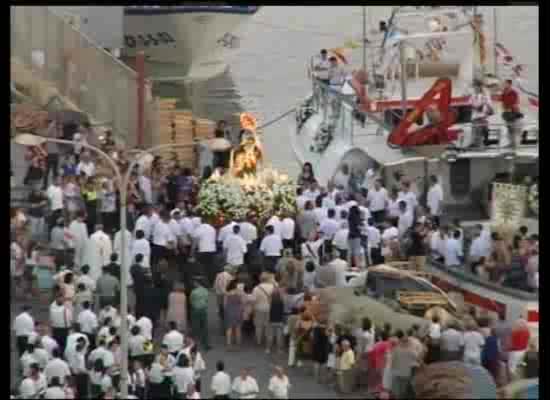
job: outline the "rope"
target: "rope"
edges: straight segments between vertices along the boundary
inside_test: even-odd
[[[282,119],[296,110],[296,109],[294,106],[293,108],[280,115],[276,118],[258,127],[257,130],[260,130],[269,126],[277,122]]]

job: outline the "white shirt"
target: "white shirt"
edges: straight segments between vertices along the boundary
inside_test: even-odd
[[[181,350],[183,347],[184,340],[184,336],[179,332],[176,330],[172,330],[165,335],[162,343],[168,347],[168,352],[172,353]]]
[[[256,380],[252,376],[247,376],[244,381],[239,375],[233,380],[232,390],[238,394],[239,394],[239,398],[244,399],[252,399],[256,398],[259,393],[259,388]]]
[[[77,288],[82,282],[86,288],[92,292],[96,291],[96,281],[88,275],[81,275],[77,278],[75,287],[76,286]]]
[[[44,399],[65,399],[66,397],[65,392],[61,387],[55,386],[57,387],[51,387],[47,389],[44,395]]]
[[[267,226],[273,226],[275,234],[281,236],[282,238],[282,232],[281,222],[278,216],[274,215],[268,221],[266,225]]]
[[[334,175],[333,180],[333,182],[336,187],[343,188],[346,192],[348,189],[350,179],[350,175],[349,174],[345,174],[342,170],[340,170]]]
[[[44,369],[45,368],[47,364],[52,358],[48,351],[42,348],[38,347],[39,348],[35,348],[33,353],[32,354],[32,355],[41,368]]]
[[[21,398],[27,398],[29,399],[34,397],[38,392],[47,388],[47,382],[44,374],[40,373],[37,381],[32,380],[34,379],[28,378],[24,379],[21,384],[19,390]]]
[[[298,210],[304,210],[306,202],[310,200],[308,196],[304,195],[303,195],[296,197],[296,203]]]
[[[97,317],[95,313],[89,309],[84,310],[78,315],[77,320],[81,328],[82,332],[89,334],[93,334],[98,327],[98,321]]]
[[[198,252],[203,253],[211,253],[216,252],[216,230],[211,225],[207,224],[202,224],[195,230],[194,235],[198,242]]]
[[[76,171],[77,175],[81,175],[83,171],[87,177],[93,177],[95,174],[95,164],[91,161],[88,162],[80,161],[76,168]]]
[[[291,218],[288,217],[283,219],[281,223],[281,235],[283,240],[290,240],[294,239],[295,231],[295,221]]]
[[[87,372],[86,367],[86,357],[84,352],[75,352],[77,351],[71,353],[67,360],[70,368],[74,375],[75,374],[85,373]]]
[[[147,339],[141,334],[137,334],[139,335],[133,335],[128,339],[129,352],[131,356],[140,356],[146,353],[144,349],[144,345],[147,341]]]
[[[142,266],[149,269],[149,262],[151,253],[151,249],[149,241],[146,238],[134,240],[131,246],[131,256],[132,264],[135,260],[135,256],[138,254],[142,254],[144,256]]]
[[[231,392],[231,378],[227,373],[223,371],[218,371],[213,377],[211,383],[211,390],[216,396],[229,395]]]
[[[481,333],[477,331],[468,331],[464,333],[464,361],[476,360],[479,364],[481,360],[481,350],[485,343],[485,339]]]
[[[325,239],[332,240],[333,240],[334,237],[340,226],[340,224],[336,219],[332,218],[325,218],[320,225],[320,230],[323,234]]]
[[[335,274],[334,273],[335,279],[335,286],[338,288],[347,287],[346,277],[346,273],[348,269],[348,265],[346,261],[339,259],[335,259],[327,265],[334,270]]]
[[[382,239],[385,241],[391,241],[397,239],[399,236],[399,232],[398,228],[392,226],[392,227],[385,229],[382,235]]]
[[[388,194],[385,188],[381,187],[378,191],[372,190],[368,192],[367,199],[369,203],[369,208],[374,212],[381,211],[385,210],[388,199]]]
[[[168,242],[175,241],[175,239],[172,234],[172,232],[169,225],[163,221],[159,221],[154,225],[153,232],[153,244],[158,246],[167,247]]]
[[[190,367],[183,368],[179,367],[175,367],[173,370],[173,380],[178,392],[181,393],[186,393],[189,384],[195,384],[193,369]]]
[[[490,247],[486,245],[486,241],[481,237],[476,237],[472,242],[470,249],[470,259],[473,261],[478,261],[482,257],[489,257],[490,253]]]
[[[13,328],[16,336],[28,336],[35,330],[34,320],[28,312],[23,312],[16,317],[13,324]]]
[[[462,264],[459,258],[463,256],[462,250],[460,244],[460,242],[456,239],[449,238],[446,242],[445,247],[445,252],[444,256],[445,260],[445,266],[449,267],[452,266],[458,266]]]
[[[30,366],[35,363],[38,363],[38,361],[34,355],[25,351],[23,355],[21,356],[20,361],[21,366],[23,371],[23,376],[27,377],[30,376]]]
[[[432,339],[436,339],[436,340],[441,338],[441,325],[438,323],[434,323],[432,322],[429,329],[429,337]]]
[[[349,229],[347,228],[340,228],[336,233],[333,240],[333,244],[335,245],[337,249],[343,250],[347,250],[349,241],[348,239],[349,233]]]
[[[180,223],[180,222],[175,219],[171,219],[168,224],[169,224],[170,230],[174,238],[178,239],[184,235],[184,232],[183,227]]]
[[[285,375],[281,378],[276,375],[271,377],[269,382],[268,391],[272,393],[274,398],[279,399],[288,399],[288,392],[291,385],[290,384],[287,376]]]
[[[247,243],[248,244],[252,243],[253,242],[258,239],[257,228],[252,224],[248,222],[243,222],[241,223],[240,224],[240,234]]]
[[[61,187],[55,185],[51,185],[48,189],[46,194],[50,202],[51,208],[52,211],[59,210],[63,209],[63,191]]]
[[[407,210],[405,213],[401,213],[398,220],[398,224],[399,236],[403,236],[409,228],[411,228],[413,224],[413,218],[414,220],[413,214],[411,211]]]
[[[41,341],[41,345],[49,354],[51,358],[53,355],[53,350],[59,348],[58,344],[54,339],[49,336],[42,336]]]
[[[390,217],[394,218],[398,217],[400,212],[398,202],[399,204],[400,199],[392,200],[394,199],[389,199],[388,202],[387,207],[387,211]]]
[[[63,360],[59,358],[55,358],[49,362],[44,370],[45,375],[48,383],[54,377],[59,377],[61,384],[64,384],[66,376],[71,376],[71,372],[69,367],[67,363]]]
[[[69,354],[70,355],[76,350],[77,342],[79,338],[83,338],[85,342],[85,346],[84,351],[86,351],[89,345],[89,340],[87,336],[81,333],[78,333],[74,332],[76,333],[71,333],[67,338],[65,351],[64,354],[65,359],[68,359]]]
[[[325,219],[328,218],[328,210],[324,208],[321,207],[321,208],[318,207],[313,210],[316,217],[317,223],[321,224],[320,223]]]
[[[50,314],[50,323],[53,328],[70,328],[72,324],[72,313],[70,309],[63,304],[59,305],[55,302],[53,302],[50,307],[49,316]]]
[[[418,205],[418,203],[417,198],[415,193],[409,190],[409,191],[405,193],[405,192],[401,191],[398,195],[398,199],[401,201],[405,201],[407,204],[407,210],[410,212],[415,210]]]
[[[233,226],[237,224],[234,222],[230,222],[230,223],[221,228],[218,235],[217,240],[219,242],[223,244],[228,236],[233,233]]]
[[[191,218],[187,217],[182,217],[179,222],[182,230],[182,234],[187,234],[185,235],[193,236],[194,231],[195,227]]]
[[[276,234],[272,234],[265,237],[262,241],[260,247],[260,251],[266,256],[280,256],[283,249],[282,241],[280,236]]]
[[[427,196],[427,204],[431,215],[440,216],[442,211],[443,194],[443,190],[440,184],[434,184],[429,190]]]
[[[152,230],[152,224],[151,217],[150,217],[146,215],[141,215],[136,221],[135,227],[134,234],[139,230],[143,230],[145,237],[145,239],[147,239],[151,236]]]
[[[233,266],[240,266],[244,264],[244,256],[247,251],[247,245],[245,240],[239,235],[233,233],[228,235],[223,243],[223,248],[226,252],[226,262]]]
[[[376,248],[380,247],[381,239],[381,235],[379,229],[378,229],[374,226],[368,226],[367,228],[367,232],[369,248]]]
[[[153,326],[151,320],[144,316],[137,320],[135,324],[139,327],[140,327],[141,333],[147,340],[152,340],[152,330]]]

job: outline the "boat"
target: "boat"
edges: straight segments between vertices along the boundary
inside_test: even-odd
[[[212,5],[204,3],[175,6],[126,6],[118,11],[123,17],[123,47],[119,49],[112,49],[122,60],[131,63],[139,51],[145,52],[146,62],[146,73],[153,79],[174,80],[184,78],[190,80],[201,80],[210,78],[224,72],[227,67],[225,60],[228,53],[239,46],[239,40],[234,34],[237,28],[258,11],[259,6],[231,5]],[[63,13],[70,19],[74,25],[87,31],[92,38],[101,36],[93,30],[107,28],[100,22],[102,13],[87,7],[55,7],[56,11]],[[113,12],[110,8],[107,12]]]
[[[232,34],[239,26],[258,11],[259,6],[199,5],[184,5],[180,6],[127,6],[124,11],[124,43],[123,56],[132,57],[139,51],[146,51],[146,66],[154,76],[167,77],[186,77],[190,79],[207,79],[224,72],[227,66],[225,62],[227,52],[238,46],[238,38]]]
[[[494,207],[491,191],[493,182],[503,175],[538,177],[538,96],[518,86],[513,67],[504,69],[508,74],[489,73],[480,60],[488,52],[478,15],[472,7],[435,7],[419,10],[409,7],[395,7],[383,38],[364,45],[363,65],[354,71],[352,66],[343,64],[349,75],[343,87],[331,86],[312,78],[312,92],[296,108],[296,125],[290,129],[290,141],[298,163],[311,162],[320,185],[326,185],[345,163],[353,174],[362,175],[370,168],[376,167],[387,188],[395,186],[400,176],[406,176],[412,181],[420,200],[427,195],[429,175],[436,175],[443,186],[446,214],[455,215],[463,220],[486,220]],[[455,292],[465,303],[494,316],[502,315],[511,320],[524,316],[534,332],[538,332],[538,295],[499,287],[466,272],[451,271],[431,262],[432,281],[447,292]],[[512,78],[519,93],[524,116],[520,143],[508,143],[506,132],[507,124],[501,117],[500,90],[504,80]],[[486,92],[491,95],[494,114],[488,118],[489,144],[473,147],[471,97],[474,80],[481,82]],[[434,138],[429,128],[445,124],[439,131],[449,135],[443,138]],[[439,120],[429,114],[435,110]],[[372,64],[368,69],[365,60],[370,60]]]

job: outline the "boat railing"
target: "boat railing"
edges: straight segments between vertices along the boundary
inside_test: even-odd
[[[311,107],[318,113],[323,116],[323,124],[332,127],[333,138],[337,138],[346,144],[353,145],[354,137],[365,136],[386,136],[393,128],[390,124],[386,123],[383,116],[379,113],[369,112],[359,108],[354,94],[343,94],[340,86],[328,85],[312,76],[312,90]],[[503,136],[507,135],[508,124],[503,122],[483,122],[473,121],[459,125],[464,130],[473,130],[486,126],[488,130],[488,143],[474,146],[460,141],[454,147],[458,150],[467,150],[471,152],[480,152],[487,151],[506,152],[511,147],[501,145]],[[518,129],[519,143],[515,149],[528,149],[538,146],[538,138],[539,134],[536,122],[523,121]],[[362,133],[369,131],[369,126],[374,128],[372,133]]]
[[[463,268],[450,268],[445,266],[441,263],[436,261],[432,258],[430,261],[430,265],[436,269],[448,274],[456,278],[460,281],[467,283],[478,285],[490,290],[522,300],[531,301],[538,301],[539,297],[537,293],[532,293],[521,290],[503,286],[483,279],[478,276],[468,272]]]

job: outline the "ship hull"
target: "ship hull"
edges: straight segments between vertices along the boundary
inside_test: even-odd
[[[147,74],[153,78],[182,77],[193,79],[207,79],[225,71],[228,53],[235,47],[236,39],[230,34],[255,13],[258,7],[185,7],[160,7],[156,9],[126,9],[124,20],[124,32],[125,46],[123,50],[123,58],[134,58],[139,51],[145,52]]]

